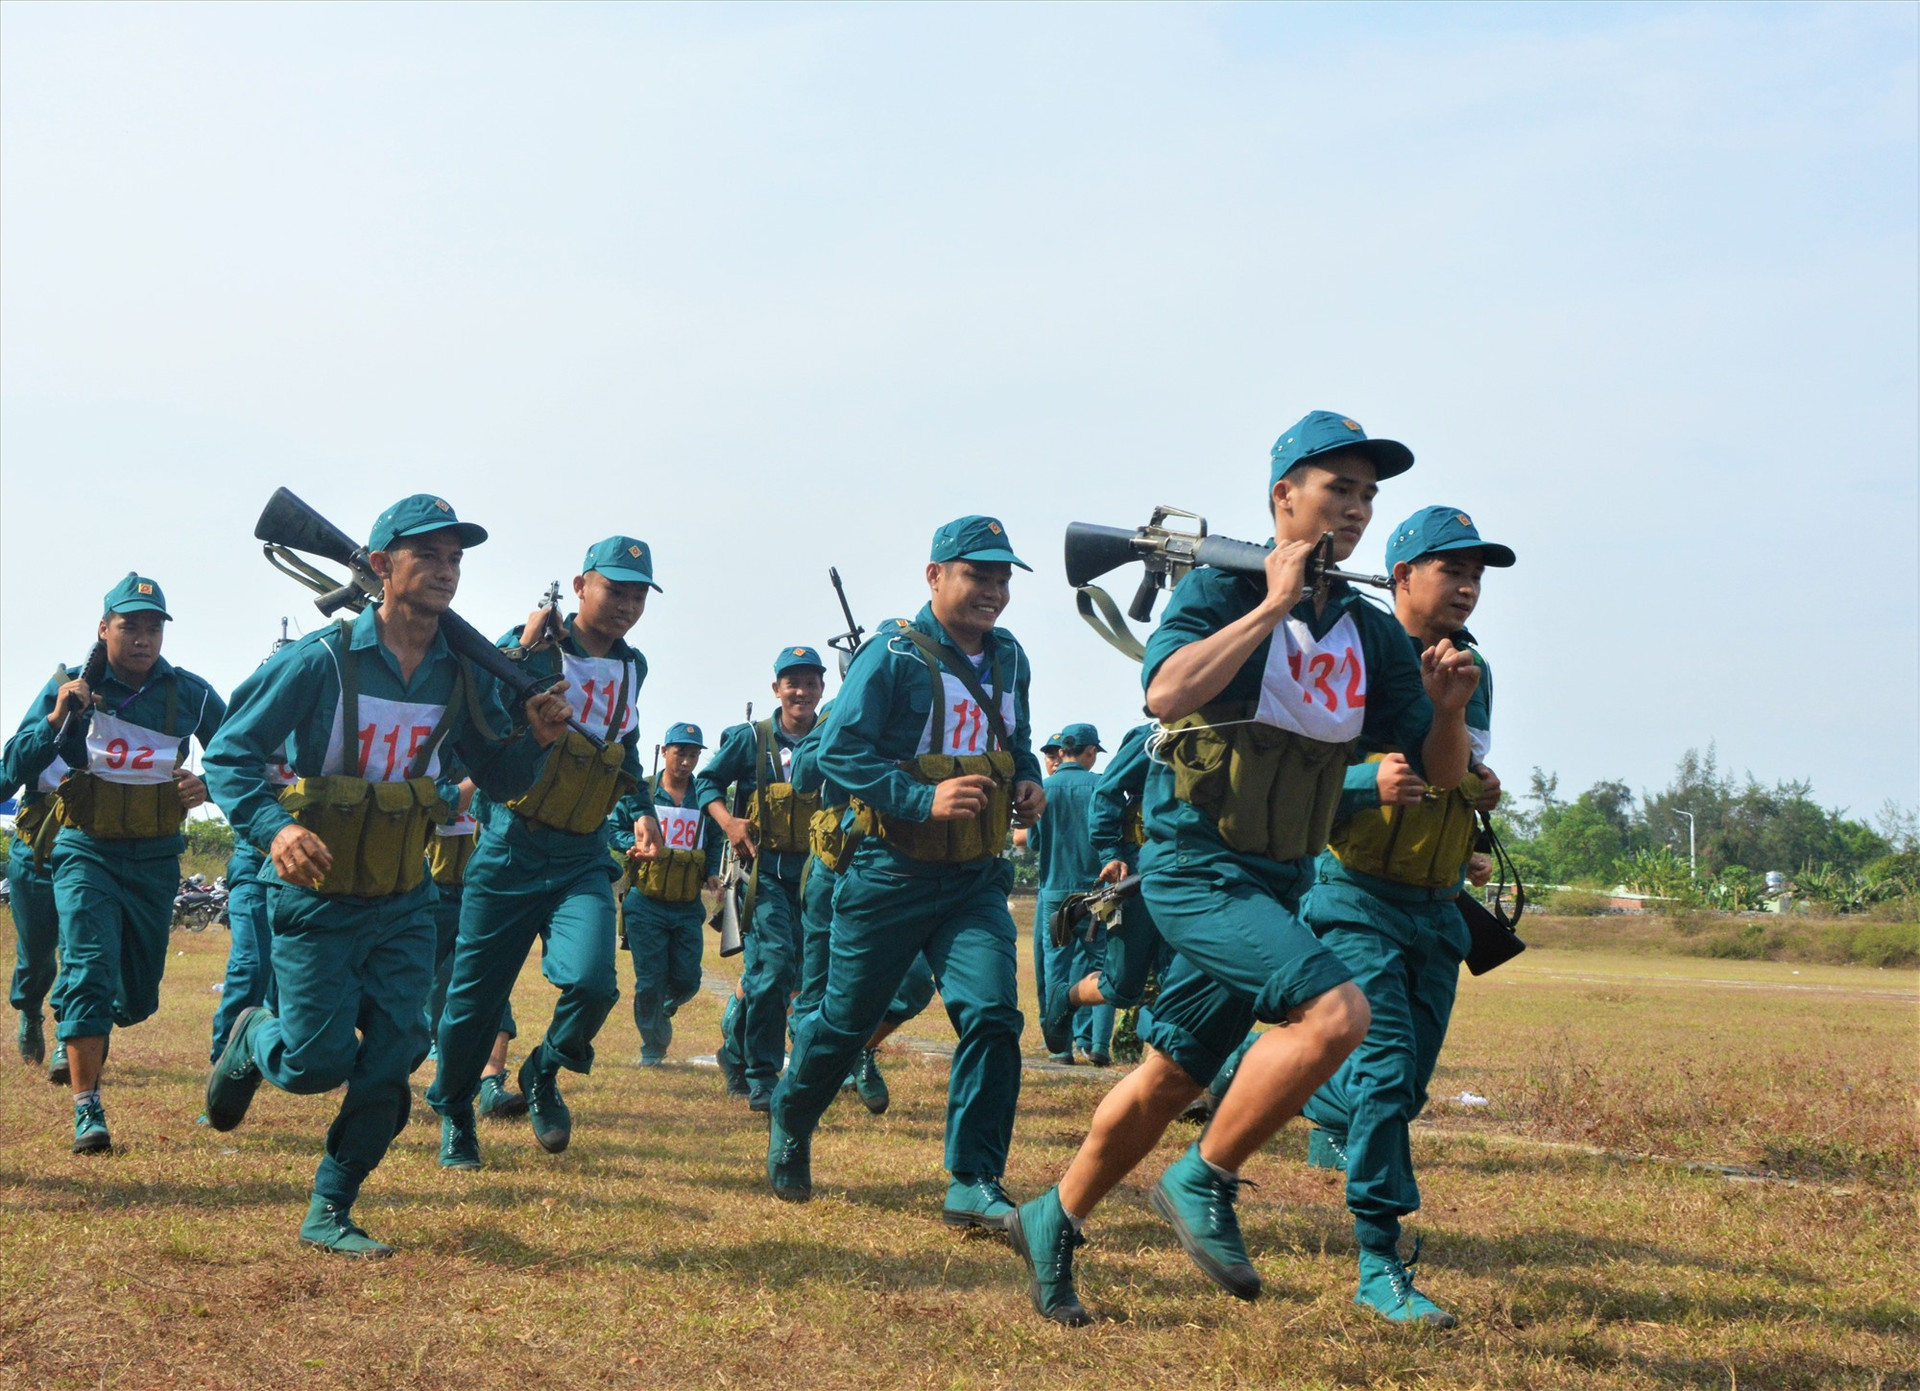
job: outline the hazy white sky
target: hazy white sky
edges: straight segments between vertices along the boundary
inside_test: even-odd
[[[1374,569],[1391,523],[1428,502],[1462,506],[1522,561],[1493,579],[1474,627],[1497,669],[1496,768],[1661,786],[1682,750],[1716,739],[1725,765],[1813,780],[1818,798],[1868,816],[1885,798],[1920,801],[1920,700],[1916,699],[1920,203],[1915,6],[55,6],[9,3],[0,9],[0,689],[10,729],[56,661],[83,655],[104,590],[129,567],[160,578],[175,614],[167,655],[229,689],[264,655],[282,615],[317,622],[303,591],[266,569],[250,530],[271,489],[286,483],[357,535],[399,494],[438,491],[494,533],[470,558],[458,608],[488,631],[509,625],[602,534],[648,538],[664,588],[635,634],[654,671],[640,703],[649,740],[681,717],[717,728],[766,695],[774,651],[840,626],[824,571],[837,563],[865,623],[918,608],[930,531],[960,512],[996,513],[1038,574],[1020,577],[1006,622],[1033,654],[1037,727],[1090,718],[1114,736],[1138,717],[1138,673],[1078,623],[1059,560],[1067,520],[1136,525],[1158,501],[1205,512],[1218,532],[1258,538],[1269,445],[1305,410],[1330,407],[1411,445],[1420,463],[1388,487],[1356,563]]]

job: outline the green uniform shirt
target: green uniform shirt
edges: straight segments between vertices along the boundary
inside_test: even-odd
[[[1086,892],[1095,886],[1103,863],[1096,854],[1089,825],[1090,805],[1099,780],[1093,772],[1072,761],[1065,761],[1042,785],[1047,799],[1045,816],[1030,830],[1027,842],[1035,855],[1039,871],[1038,886],[1039,892],[1064,894]]]
[[[1126,829],[1129,814],[1142,799],[1150,763],[1146,743],[1154,728],[1153,723],[1143,723],[1129,730],[1098,780],[1089,809],[1088,824],[1096,858],[1101,866],[1119,859],[1131,868],[1137,865],[1139,846],[1127,842]]]
[[[295,818],[278,801],[280,786],[270,774],[282,748],[299,778],[347,774],[385,781],[400,776],[454,694],[460,664],[438,632],[410,680],[403,679],[398,661],[380,640],[374,609],[369,608],[343,630],[339,624],[305,636],[269,657],[235,692],[233,707],[206,757],[206,777],[211,793],[239,835],[264,851]],[[533,783],[545,754],[524,729],[506,738],[514,725],[493,681],[476,681],[475,698],[489,729],[476,728],[463,701],[427,775],[439,777],[442,756],[449,744],[462,769],[494,796],[515,797]],[[346,651],[355,652],[360,728],[350,742],[342,729],[341,664]]]
[[[1296,606],[1288,617],[1302,622],[1316,639],[1327,635],[1344,616],[1352,616],[1359,640],[1364,671],[1364,711],[1360,740],[1405,750],[1418,770],[1433,712],[1422,683],[1419,664],[1398,621],[1343,583],[1336,583],[1323,611],[1316,614],[1311,596]],[[1209,636],[1255,610],[1264,599],[1264,581],[1202,567],[1181,580],[1162,619],[1148,641],[1142,669],[1143,688],[1149,688],[1162,663],[1181,647]],[[1142,870],[1148,873],[1163,856],[1183,862],[1203,857],[1235,862],[1268,880],[1272,862],[1231,851],[1220,837],[1214,817],[1174,797],[1172,768],[1155,762],[1147,775],[1146,809],[1149,843],[1142,855]],[[1261,642],[1214,700],[1252,703],[1258,701],[1273,641],[1271,637]],[[1294,875],[1310,869],[1311,861],[1303,858],[1290,867]]]
[[[694,782],[695,804],[705,808],[717,799],[731,808],[735,805],[729,793],[737,794],[739,806],[744,807],[763,777],[769,782],[792,782],[798,748],[809,735],[793,736],[784,729],[777,711],[772,717],[773,741],[769,765],[778,762],[779,766],[759,767],[757,738],[753,722],[726,728],[714,755],[700,771]],[[808,857],[806,852],[770,852],[762,870],[790,883],[797,883]]]
[[[1480,681],[1466,706],[1465,719],[1471,744],[1470,766],[1482,765],[1491,748],[1491,669],[1483,654],[1476,648],[1470,648],[1473,658],[1480,671]],[[1346,773],[1338,815],[1345,818],[1359,811],[1379,808],[1377,764],[1362,762],[1350,766]],[[1372,745],[1364,736],[1360,751],[1363,757],[1376,753],[1406,751]],[[1425,648],[1420,640],[1408,634],[1417,663]],[[1456,645],[1463,641],[1464,633],[1455,637]]]
[[[623,768],[637,785],[645,780],[638,750],[639,734],[636,702],[649,668],[643,655],[620,639],[601,658],[592,657],[573,637],[574,617],[566,619],[567,636],[557,644],[525,654],[524,663],[529,676],[546,682],[564,675],[571,686],[564,696],[571,704],[573,717],[602,739],[618,739],[623,748]],[[533,851],[552,860],[580,860],[605,855],[608,844],[606,824],[581,834],[539,824],[519,815],[483,789],[474,798],[472,812],[485,831],[505,839],[513,848]],[[482,673],[479,678],[491,697],[504,704],[507,697],[499,681]],[[496,643],[504,652],[519,653],[519,629],[504,634]],[[626,685],[626,704],[620,704],[620,685]]]
[[[676,830],[668,823],[679,818],[660,818],[669,849],[698,849],[705,854],[704,877],[718,874],[725,838],[717,823],[700,809],[696,786],[691,782],[685,801],[676,801],[657,776],[621,798],[608,818],[608,834],[611,849],[621,857],[622,862],[635,843],[634,823],[644,815],[656,814],[663,808],[698,812],[696,844],[677,844],[688,833]]]
[[[6,748],[0,777],[31,790],[31,800],[50,793],[67,769],[86,769],[112,782],[119,771],[133,774],[156,766],[156,758],[176,766],[184,759],[188,737],[197,739],[206,751],[228,710],[209,682],[159,657],[142,685],[133,687],[108,668],[95,689],[102,701],[87,719],[78,714],[68,721],[64,739],[47,719],[57,703],[59,690],[72,676],[51,677]],[[177,857],[185,848],[182,834],[98,843],[125,859]],[[89,839],[77,826],[64,826],[59,837]],[[133,729],[159,736],[147,747]],[[173,729],[165,728],[170,700],[173,708]]]

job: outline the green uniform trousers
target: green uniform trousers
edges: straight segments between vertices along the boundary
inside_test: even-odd
[[[1165,944],[1149,905],[1140,893],[1136,892],[1122,899],[1120,916],[1106,931],[1104,958],[1099,962],[1100,978],[1099,986],[1103,998],[1118,1009],[1130,1008],[1139,1004],[1149,979],[1157,971],[1164,973],[1172,954]]]
[[[799,1015],[818,1009],[825,992],[829,965],[833,894],[841,877],[817,859],[813,860],[803,882],[803,960],[800,991],[792,1006],[796,1029]],[[938,987],[923,953],[915,957],[882,1022],[897,1028],[925,1011]]]
[[[1017,931],[1007,904],[1013,871],[1004,859],[990,858],[965,866],[900,868],[904,863],[881,845],[864,846],[834,892],[828,979],[821,1007],[799,1021],[793,1060],[773,1099],[774,1116],[790,1136],[810,1136],[901,986],[916,955],[925,952],[958,1038],[950,1072],[945,1161],[950,1172],[998,1176],[1004,1172],[1020,1085],[1019,1039],[1024,1020],[1017,1004]]]
[[[786,1061],[789,1005],[799,986],[802,944],[799,884],[764,873],[758,883],[753,920],[744,940],[742,987],[745,995],[739,1017],[738,1036],[749,1086],[771,1087],[778,1078]]]
[[[441,1114],[471,1102],[502,1021],[503,1009],[536,937],[543,941],[542,973],[560,991],[536,1067],[590,1072],[594,1058],[593,1041],[618,998],[614,902],[611,887],[616,867],[603,851],[557,863],[533,850],[517,849],[484,828],[466,868],[461,917],[444,1007],[437,1028],[438,1070],[427,1100]]]
[[[1297,915],[1301,897],[1310,886],[1313,866],[1309,860],[1248,866],[1241,857],[1182,851],[1153,865],[1143,879],[1142,892],[1159,929],[1176,953],[1152,1005],[1141,1012],[1140,1038],[1180,1066],[1196,1083],[1207,1086],[1244,1041],[1254,1022],[1279,1023],[1291,1011],[1351,978],[1351,968],[1318,940]]]
[[[273,881],[268,887],[272,968],[277,1000],[275,1014],[252,1036],[253,1058],[265,1080],[292,1094],[314,1095],[347,1084],[340,1108],[325,1138],[325,1152],[315,1175],[314,1192],[343,1208],[353,1204],[360,1187],[408,1121],[411,1103],[410,1075],[425,1054],[427,1042],[423,1005],[432,980],[435,888],[429,880],[410,892],[382,899],[329,898]]]
[[[9,997],[14,1010],[36,1015],[54,988],[57,975],[59,928],[50,864],[36,861],[31,845],[19,836],[11,841],[7,867],[15,941],[15,961]]]
[[[160,984],[167,958],[173,902],[178,890],[178,856],[130,858],[70,829],[61,833],[50,857],[56,911],[59,920],[60,970],[54,1005],[60,1040],[106,1035],[116,1025],[123,1027],[145,1020],[158,1009]]]
[[[1389,903],[1355,892],[1326,893],[1324,884],[1307,897],[1306,916],[1325,941],[1348,965],[1372,1010],[1372,1023],[1363,1042],[1308,1102],[1302,1113],[1331,1134],[1347,1155],[1346,1193],[1362,1249],[1392,1254],[1400,1239],[1400,1217],[1418,1210],[1421,1201],[1411,1159],[1409,1125],[1423,1107],[1456,996],[1465,927],[1451,900],[1426,904]]]
[[[1073,891],[1042,890],[1036,897],[1036,926],[1046,932],[1046,987],[1057,1008],[1064,1008],[1066,994],[1084,976],[1103,972],[1108,954],[1108,932],[1106,926],[1088,918],[1066,946],[1053,947],[1050,932],[1053,915]],[[1080,1006],[1072,1014],[1072,1041],[1083,1053],[1110,1055],[1117,1011],[1111,1002],[1096,1006]]]
[[[436,1038],[448,988],[464,897],[463,885],[438,885],[439,900],[435,909],[435,952],[434,977],[426,1005],[425,1016],[430,1038]],[[517,1024],[509,1001],[502,1008],[498,1031],[517,1038]]]
[[[701,984],[706,912],[702,899],[672,905],[652,899],[633,888],[622,899],[624,924],[635,975],[633,1010],[644,1060],[663,1059],[673,1038],[673,1014],[698,993]]]
[[[229,953],[219,1001],[212,1019],[209,1062],[218,1062],[235,1018],[246,1008],[269,1003],[272,997],[271,934],[266,887],[257,877],[266,860],[260,849],[241,839],[227,865]]]

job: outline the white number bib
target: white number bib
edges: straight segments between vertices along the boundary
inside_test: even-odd
[[[37,784],[40,791],[50,793],[58,790],[61,781],[70,768],[63,759],[56,756],[40,776]]]
[[[1323,637],[1315,640],[1306,622],[1290,617],[1274,632],[1254,719],[1328,743],[1343,743],[1359,737],[1365,719],[1366,677],[1362,644],[1352,614],[1345,614]]]
[[[631,679],[632,665],[624,659],[583,657],[563,654],[564,673],[570,687],[567,697],[573,704],[575,716],[584,727],[606,742],[612,742],[637,723],[637,684]],[[616,710],[624,675],[627,679],[627,701],[625,706]]]
[[[478,820],[468,813],[457,813],[451,822],[436,827],[436,834],[445,837],[455,837],[471,835],[478,830]]]
[[[974,700],[960,680],[949,672],[942,671],[943,709],[930,712],[928,723],[921,736],[918,752],[931,752],[957,756],[984,753],[991,745],[992,731],[983,708]],[[1000,713],[1006,728],[1012,732],[1016,719],[1016,696],[1011,690],[1000,694]],[[935,748],[936,726],[944,731],[944,741]]]
[[[359,728],[355,733],[351,759],[342,752],[342,714],[338,706],[323,767],[328,775],[360,776],[372,781],[403,781],[413,759],[426,744],[445,713],[445,705],[390,700],[364,695],[358,697]],[[422,775],[435,778],[441,765],[437,746]]]
[[[89,772],[107,781],[124,784],[156,784],[170,781],[184,741],[179,735],[170,736],[97,710],[92,718],[87,740]]]
[[[697,851],[703,849],[703,819],[699,809],[656,806],[655,813],[660,823],[667,850]]]

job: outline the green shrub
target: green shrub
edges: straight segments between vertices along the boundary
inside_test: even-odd
[[[1908,967],[1920,964],[1920,923],[1874,923],[1861,926],[1852,933],[1851,959],[1860,964],[1879,967]]]
[[[1563,888],[1544,891],[1541,902],[1536,905],[1538,911],[1559,916],[1580,917],[1604,916],[1612,911],[1610,896],[1582,889]]]

